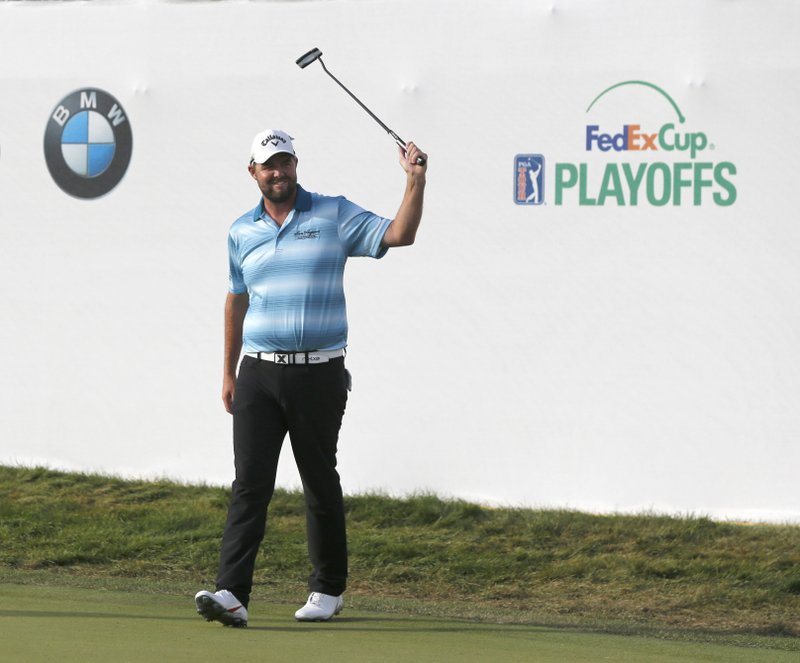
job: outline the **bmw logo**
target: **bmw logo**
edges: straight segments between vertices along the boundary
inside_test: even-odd
[[[132,152],[132,134],[129,121],[121,104],[109,93],[94,87],[73,92],[60,101],[53,110],[48,121],[44,139],[44,150],[47,167],[55,183],[68,194],[78,198],[89,199],[99,197],[109,192],[120,182],[128,167]]]

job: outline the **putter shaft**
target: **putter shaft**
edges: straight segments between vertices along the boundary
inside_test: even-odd
[[[322,58],[322,53],[318,48],[314,48],[296,60],[296,64],[301,68],[305,68],[314,61],[318,60],[326,74],[333,80],[374,120],[388,133],[403,150],[407,150],[407,145],[403,139],[383,122],[342,83],[328,70]],[[422,157],[417,157],[416,162],[419,165],[425,165],[425,159]]]

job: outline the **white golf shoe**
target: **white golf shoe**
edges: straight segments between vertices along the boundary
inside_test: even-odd
[[[317,592],[312,592],[309,597],[306,604],[295,613],[296,620],[301,621],[327,621],[342,611],[344,604],[342,595],[338,596],[333,596]]]
[[[214,593],[204,590],[195,594],[195,601],[197,612],[207,621],[218,621],[226,626],[237,627],[246,627],[248,619],[247,610],[229,590],[221,590]]]

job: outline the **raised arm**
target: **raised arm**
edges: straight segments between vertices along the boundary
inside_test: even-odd
[[[400,163],[406,174],[406,187],[403,199],[395,217],[387,229],[382,240],[383,245],[389,247],[407,246],[414,243],[416,235],[422,216],[424,192],[426,182],[427,156],[411,141],[404,152],[400,147]],[[416,159],[421,156],[426,160],[424,165],[417,164]]]

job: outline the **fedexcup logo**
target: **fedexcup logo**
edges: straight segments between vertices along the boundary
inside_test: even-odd
[[[585,111],[589,117],[579,143],[587,155],[578,162],[557,162],[553,169],[554,205],[576,204],[582,207],[613,205],[622,206],[672,206],[713,204],[719,206],[732,206],[737,198],[737,189],[733,179],[738,170],[731,161],[714,161],[710,155],[717,147],[705,132],[690,125],[676,102],[666,91],[647,81],[631,80],[611,85],[595,96]],[[638,118],[636,106],[625,106],[625,117],[603,123],[593,117],[604,99],[622,88],[630,89],[632,85],[645,94],[660,96],[659,112],[644,118]],[[532,155],[517,155],[515,162],[515,201],[521,204],[532,204],[527,196],[523,197],[523,171],[532,172],[526,165]]]
[[[109,192],[120,182],[128,167],[132,152],[132,136],[130,124],[122,106],[112,95],[100,89],[88,88],[73,92],[60,101],[51,113],[45,133],[44,142],[45,159],[52,178],[61,189],[70,195],[85,199],[97,198]]]

